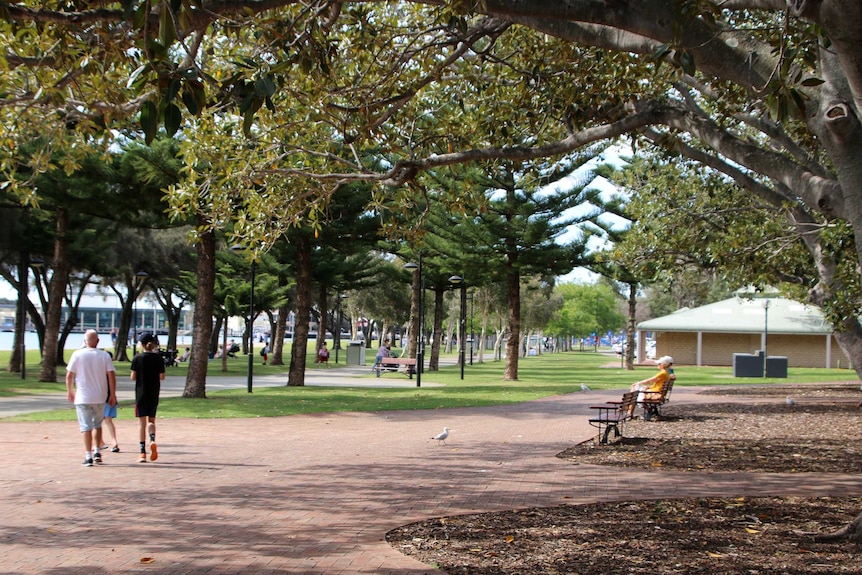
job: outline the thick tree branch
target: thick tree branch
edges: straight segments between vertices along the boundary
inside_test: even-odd
[[[780,124],[761,117],[756,117],[746,114],[736,114],[733,118],[761,132],[773,140],[774,144],[782,148],[792,155],[797,162],[812,172],[828,178],[832,176],[822,166],[816,163],[807,150],[798,145],[782,128]]]
[[[358,173],[338,173],[318,174],[296,169],[277,169],[265,172],[269,174],[297,175],[320,180],[336,180],[343,183],[354,181],[374,181],[389,186],[400,186],[413,179],[419,172],[445,166],[498,159],[525,161],[558,156],[575,151],[587,145],[598,141],[612,139],[634,131],[659,121],[663,115],[663,105],[656,103],[643,103],[636,112],[617,121],[604,125],[586,129],[573,134],[562,140],[544,146],[526,147],[522,146],[482,148],[432,156],[422,159],[397,161],[391,169],[383,173],[362,172]]]
[[[646,128],[640,133],[658,147],[677,153],[696,161],[730,177],[741,187],[748,190],[768,203],[776,207],[781,207],[783,203],[794,198],[785,196],[755,179],[748,173],[721,158],[698,149],[685,143],[681,139],[670,137],[667,133],[661,132],[653,128]]]
[[[798,195],[811,207],[829,215],[845,219],[848,217],[840,184],[835,179],[827,178],[806,169],[782,154],[764,149],[755,144],[736,137],[709,119],[687,111],[677,106],[668,105],[666,109],[666,114],[661,123],[675,129],[692,134],[705,145],[725,157],[748,168],[754,172],[764,175],[784,185]]]

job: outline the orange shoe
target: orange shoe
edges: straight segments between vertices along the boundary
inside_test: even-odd
[[[139,463],[143,463],[147,462],[147,458],[145,453],[140,453],[138,460]]]
[[[158,458],[157,444],[155,443],[151,443],[150,448],[151,453],[150,454],[150,461],[156,461]]]

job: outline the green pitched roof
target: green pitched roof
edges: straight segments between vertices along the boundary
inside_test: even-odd
[[[780,297],[744,299],[733,298],[692,309],[684,308],[669,315],[645,321],[638,324],[637,329],[643,331],[753,333],[763,333],[766,325],[769,333],[815,335],[832,333],[832,326],[828,324],[819,308]],[[768,313],[764,306],[764,302],[768,302]]]

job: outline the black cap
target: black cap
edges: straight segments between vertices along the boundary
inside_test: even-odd
[[[153,333],[148,331],[141,334],[139,338],[139,342],[144,345],[147,345],[154,342],[158,344],[158,339]]]

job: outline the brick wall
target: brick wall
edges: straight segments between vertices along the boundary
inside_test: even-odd
[[[799,335],[769,334],[767,344],[767,352],[769,356],[787,356],[789,367],[826,367],[826,337],[822,335]],[[762,348],[761,334],[702,333],[702,353],[701,364],[715,366],[733,366],[733,353],[754,353]],[[677,365],[697,365],[697,333],[687,332],[661,332],[656,335],[656,357],[671,355]],[[834,338],[832,338],[830,367],[848,368],[850,364]]]

